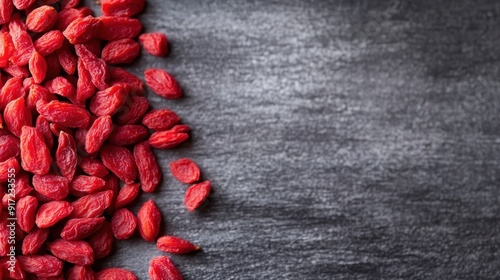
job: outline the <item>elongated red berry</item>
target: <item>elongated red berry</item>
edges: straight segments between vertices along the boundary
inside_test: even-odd
[[[201,248],[200,247],[184,239],[174,236],[162,236],[164,237],[160,237],[157,241],[157,248],[162,251],[175,254],[184,254],[199,250]]]

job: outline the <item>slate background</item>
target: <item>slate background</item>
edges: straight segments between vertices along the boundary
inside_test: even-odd
[[[203,247],[203,253],[171,257],[187,279],[500,279],[499,160],[499,87],[500,1],[456,1],[290,0],[286,1],[242,0],[228,1],[150,0],[147,9],[141,16],[146,32],[163,31],[169,36],[172,48],[168,58],[160,59],[145,55],[129,69],[140,75],[146,67],[163,67],[178,77],[187,97],[179,101],[165,101],[150,93],[154,108],[173,108],[192,129],[193,140],[179,149],[156,153],[163,165],[179,157],[190,157],[200,164],[204,178],[212,180],[215,191],[207,208],[194,214],[184,211],[182,200],[186,186],[176,182],[165,168],[165,179],[158,194],[141,196],[142,202],[153,196],[166,218],[163,232],[187,238]],[[116,266],[132,269],[142,279],[147,279],[148,260],[160,254],[153,244],[147,244],[136,238],[118,243],[115,257],[98,264],[103,267]]]

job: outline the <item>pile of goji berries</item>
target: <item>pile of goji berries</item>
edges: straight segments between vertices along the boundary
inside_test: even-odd
[[[0,177],[2,202],[0,206],[0,279],[137,279],[134,273],[124,268],[108,268],[94,273],[92,266],[96,260],[106,257],[111,253],[114,240],[128,239],[137,231],[144,240],[157,243],[158,250],[178,254],[196,251],[199,247],[179,237],[169,236],[158,237],[160,232],[161,212],[152,200],[145,202],[136,215],[126,207],[136,199],[140,191],[153,193],[160,183],[162,173],[151,147],[158,149],[174,148],[189,138],[189,126],[181,124],[177,114],[167,109],[150,110],[142,80],[117,65],[131,63],[139,56],[141,47],[151,55],[162,57],[168,54],[168,38],[162,33],[140,34],[142,29],[141,21],[133,17],[143,10],[146,0],[100,0],[103,16],[94,17],[90,8],[79,5],[79,0],[0,0]],[[200,168],[190,159],[178,159],[169,166],[174,177],[181,182],[194,185],[188,188],[184,200],[186,209],[193,212],[205,201],[211,190],[210,181],[200,182]],[[164,98],[175,99],[182,97],[182,91],[175,79],[163,69],[147,69],[143,75],[150,90]],[[168,256],[160,256],[150,261],[149,275],[151,279],[183,279]]]

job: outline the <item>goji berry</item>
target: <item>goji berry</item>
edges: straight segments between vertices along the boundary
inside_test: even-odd
[[[197,164],[191,160],[187,158],[182,158],[177,160],[170,163],[169,166],[173,176],[178,180],[183,183],[190,184],[188,183],[193,183],[199,180],[200,176],[200,170]]]
[[[199,250],[201,248],[200,247],[184,239],[174,236],[162,236],[164,237],[160,237],[157,241],[157,248],[162,251],[175,254],[184,254]]]
[[[144,87],[143,83],[138,77],[122,68],[117,68],[110,69],[110,73],[111,85],[118,83],[123,83],[128,84],[131,88],[131,93],[138,95],[142,95],[144,90]]]
[[[75,265],[75,266],[69,269],[68,268],[67,280],[94,280],[94,273],[91,267],[89,266],[79,266]]]
[[[89,72],[92,83],[101,91],[108,89],[109,70],[108,66],[104,60],[97,58],[97,56],[91,52],[88,48],[81,44],[75,45],[75,49],[77,56],[81,59],[85,69]]]
[[[125,17],[130,17],[142,11],[145,5],[146,0],[101,0],[101,10],[104,15],[112,16]]]
[[[90,154],[98,152],[101,146],[111,133],[113,128],[112,120],[109,115],[105,115],[96,119],[92,125],[89,129],[87,133],[85,143],[85,147],[86,151]]]
[[[34,49],[34,47],[31,36],[28,34],[26,26],[22,20],[19,14],[14,14],[11,19],[9,23],[9,31],[12,38],[12,41],[15,48],[14,55],[12,58],[12,62],[18,66],[22,66],[27,65]]]
[[[35,85],[30,86],[29,92],[26,100],[26,104],[29,109],[33,112],[36,112],[36,103],[40,100],[42,100],[46,102],[49,102],[56,99],[56,97],[49,92],[45,87],[39,85],[33,84]]]
[[[13,3],[16,8],[16,9],[21,10],[27,9],[29,7],[36,1],[34,0],[12,0]]]
[[[139,210],[137,215],[138,227],[139,232],[142,238],[147,241],[150,242],[154,241],[160,230],[161,220],[162,216],[160,211],[157,206],[152,200],[149,200],[143,204]]]
[[[113,115],[123,106],[130,91],[130,89],[127,85],[119,84],[110,87],[105,90],[97,92],[92,98],[90,102],[90,109],[96,116]]]
[[[102,147],[100,153],[101,159],[104,165],[117,176],[121,180],[128,184],[133,183],[137,177],[137,167],[132,154],[128,149],[123,147],[107,144]]]
[[[23,240],[22,247],[22,254],[25,255],[32,255],[37,253],[45,243],[49,235],[50,230],[45,228],[41,229],[37,227],[35,227],[27,234]]]
[[[67,217],[73,212],[73,208],[69,202],[63,201],[51,201],[41,205],[37,212],[35,221],[36,225],[40,228],[48,228],[54,225],[58,222]]]
[[[211,182],[209,181],[205,181],[200,183],[193,185],[187,189],[184,200],[184,203],[187,210],[192,211],[196,210],[206,199],[210,193],[211,189]]]
[[[48,103],[44,103],[40,101],[36,104],[37,111],[45,118],[50,121],[56,123],[60,124],[64,126],[76,128],[83,128],[88,126],[90,121],[90,115],[88,111],[73,104],[61,102],[55,100]]]
[[[0,162],[2,162],[12,157],[17,157],[20,153],[20,142],[18,138],[12,135],[2,135],[4,136],[0,136]]]
[[[27,126],[32,126],[32,116],[30,110],[26,106],[24,98],[21,97],[17,99],[10,102],[6,107],[4,111],[4,121],[7,127],[15,136],[20,137],[21,133],[22,127]]]
[[[121,146],[130,145],[137,143],[145,139],[149,136],[149,132],[147,128],[141,125],[126,125],[122,126],[117,126],[113,131],[108,138],[108,142],[112,144]]]
[[[168,51],[168,40],[165,34],[158,32],[154,32],[156,33],[146,33],[139,36],[139,39],[144,49],[147,52],[152,55],[162,57],[167,55]]]
[[[51,131],[49,121],[42,116],[38,116],[37,120],[36,121],[36,129],[41,133],[46,144],[49,149],[53,147],[54,143],[53,134]]]
[[[105,181],[99,177],[82,175],[77,175],[71,182],[69,186],[70,193],[74,196],[79,197],[85,196],[85,195],[98,192],[103,190],[105,186]]]
[[[171,259],[165,256],[160,256],[162,257],[157,257],[151,260],[150,265],[148,272],[151,280],[184,280],[181,274],[174,264]]]
[[[153,110],[149,112],[144,116],[142,120],[142,124],[151,129],[156,131],[167,130],[171,128],[180,121],[179,116],[174,112],[170,110],[166,109],[156,109],[158,110]]]
[[[161,179],[161,171],[159,166],[155,155],[151,150],[150,146],[147,141],[139,143],[134,146],[134,158],[137,166],[142,189],[145,192],[154,192],[159,183]]]
[[[120,268],[108,268],[100,271],[95,274],[95,280],[137,280],[137,278],[134,273],[128,270]]]
[[[43,56],[38,53],[38,52],[34,51],[29,61],[29,71],[30,71],[34,81],[34,83],[39,84],[44,80],[46,75],[47,69],[47,63]]]
[[[76,90],[72,84],[65,78],[61,76],[59,76],[55,78],[46,82],[45,86],[52,94],[56,94],[65,97],[69,98],[75,95],[76,91]]]
[[[62,68],[67,74],[72,75],[76,72],[78,58],[70,51],[69,47],[63,47],[57,51],[57,56]]]
[[[110,42],[103,48],[101,58],[109,64],[124,64],[133,62],[138,56],[140,51],[140,47],[138,43],[131,39],[123,39]]]
[[[17,222],[19,226],[22,230],[29,233],[35,224],[35,220],[36,212],[38,205],[38,201],[35,197],[31,196],[27,196],[22,198],[17,202],[16,209],[16,214]]]
[[[65,38],[61,31],[57,30],[53,30],[46,33],[41,36],[34,42],[34,46],[37,52],[44,56],[48,56],[50,54],[54,53],[54,52],[62,47],[64,42]]]
[[[71,205],[74,209],[69,218],[94,218],[102,216],[104,212],[107,208],[111,206],[111,202],[113,197],[113,191],[109,190],[96,193],[87,195],[80,198],[71,203]]]
[[[145,78],[147,86],[155,93],[164,98],[169,99],[176,99],[182,97],[182,91],[179,85],[175,79],[171,74],[166,71],[161,69],[154,68],[152,69],[147,69],[144,73]]]
[[[23,82],[22,78],[14,77],[9,79],[8,79],[3,86],[0,91],[0,111],[4,110],[7,104],[12,101],[19,98],[24,97]]]
[[[19,164],[16,158],[12,157],[2,162],[0,162],[0,183],[6,182],[9,178],[9,174],[13,173],[16,174],[19,170],[20,169]]]
[[[35,9],[29,13],[26,19],[26,25],[28,29],[34,32],[40,32],[38,33],[44,32],[49,30],[56,24],[57,18],[57,12],[53,6],[44,5]]]
[[[58,146],[56,152],[56,162],[62,175],[66,177],[68,180],[72,180],[76,170],[77,162],[77,157],[76,144],[73,137],[69,134],[65,132],[60,132],[58,140]]]
[[[89,175],[94,176],[101,178],[102,178],[108,174],[108,170],[100,160],[86,157],[81,160],[81,161],[79,165],[80,169],[84,172]]]
[[[48,148],[42,135],[36,128],[27,126],[23,126],[20,138],[21,164],[24,170],[37,174],[43,175],[49,172],[52,161],[49,148]]]
[[[62,239],[58,239],[48,244],[48,248],[54,256],[60,259],[73,264],[82,266],[91,265],[94,263],[94,253],[92,248],[87,242],[83,241],[70,241]]]
[[[168,149],[173,148],[177,146],[188,139],[189,135],[185,133],[181,133],[174,131],[168,130],[166,131],[159,131],[152,134],[149,139],[149,144],[153,147],[159,149]]]
[[[58,275],[62,273],[63,266],[63,262],[57,258],[53,256],[49,255],[20,255],[22,256],[17,256],[17,260],[21,263],[22,267],[26,272],[30,273],[35,274],[39,277],[53,277]]]
[[[63,239],[71,241],[84,239],[88,237],[94,233],[99,230],[105,221],[105,217],[101,217],[97,218],[81,218],[71,219],[67,221],[62,230],[60,235]]]
[[[117,209],[121,208],[125,206],[134,201],[137,196],[138,196],[140,188],[140,184],[139,183],[135,183],[133,184],[127,184],[122,187],[119,192],[116,200],[115,207]]]
[[[110,222],[105,221],[99,230],[88,238],[89,245],[93,248],[95,259],[101,259],[107,256],[111,253],[114,240],[114,237]]]
[[[116,210],[112,218],[111,223],[112,230],[114,235],[116,239],[121,240],[127,239],[131,237],[135,230],[137,225],[137,219],[131,211],[125,208],[120,209]]]
[[[13,11],[14,10],[14,6],[12,0],[0,0],[0,7],[2,7],[0,10],[0,24],[4,24],[9,22]]]
[[[144,114],[145,114],[149,107],[149,102],[146,97],[135,95],[130,95],[122,109],[116,115],[116,122],[121,125],[129,124],[133,124],[137,123]]]
[[[142,29],[142,25],[140,21],[136,19],[122,17],[110,16],[103,16],[99,17],[102,23],[101,31],[97,34],[99,38],[107,41],[114,41],[122,39],[133,39],[139,34]]]
[[[64,31],[63,34],[68,40],[72,44],[80,44],[88,42],[89,40],[93,38],[98,34],[100,29],[102,25],[101,20],[92,16],[87,16],[83,18],[78,18],[71,22],[68,26]]]
[[[90,74],[86,68],[85,67],[81,58],[80,57],[77,61],[78,80],[77,85],[77,99],[81,102],[83,102],[94,95],[95,91],[95,86],[92,82],[92,79]]]

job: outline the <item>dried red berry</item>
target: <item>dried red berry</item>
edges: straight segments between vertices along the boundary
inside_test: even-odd
[[[175,254],[184,254],[199,250],[200,248],[201,247],[195,245],[188,241],[178,237],[174,236],[162,236],[164,237],[160,237],[157,241],[157,248],[162,251]]]
[[[79,197],[85,196],[85,195],[98,192],[104,190],[105,186],[105,181],[99,177],[82,175],[77,175],[70,184],[69,188],[72,195]]]
[[[69,216],[73,210],[73,208],[69,202],[63,201],[52,201],[44,204],[40,206],[36,215],[36,219],[35,221],[36,225],[40,228],[47,228],[52,226],[63,219]]]
[[[85,150],[90,154],[98,152],[101,146],[111,133],[113,128],[112,118],[108,115],[104,115],[96,119],[88,131],[85,142]]]
[[[72,180],[76,170],[77,162],[77,157],[76,144],[73,137],[69,134],[65,132],[60,132],[58,140],[58,146],[56,152],[56,162],[62,175],[66,177],[68,180]]]
[[[130,88],[122,84],[118,84],[110,87],[105,90],[100,91],[96,93],[90,102],[90,108],[91,112],[97,116],[112,115],[116,113],[125,103],[127,97],[130,91]]]
[[[178,269],[176,268],[171,259],[165,256],[160,256],[162,257],[157,257],[151,260],[149,270],[149,276],[151,280],[183,280],[182,276]]]
[[[70,217],[71,218],[94,218],[102,216],[104,212],[107,208],[111,206],[111,202],[113,197],[113,191],[109,190],[104,191],[84,196],[74,201],[71,205],[74,209]]]
[[[36,212],[38,205],[38,201],[35,197],[31,196],[27,196],[22,198],[17,202],[16,213],[17,222],[19,226],[22,230],[29,233],[35,224],[35,220]]]
[[[140,188],[140,184],[139,183],[136,183],[132,184],[127,184],[120,189],[119,193],[116,200],[115,207],[117,209],[121,208],[127,205],[133,201],[134,201],[137,196],[138,196]]]
[[[9,22],[13,11],[14,7],[12,0],[0,0],[0,7],[2,7],[0,10],[0,24],[4,24]]]
[[[153,33],[146,33],[139,36],[139,39],[144,49],[150,54],[156,56],[162,57],[167,55],[168,51],[168,40],[165,34],[157,32]]]
[[[37,52],[44,56],[49,56],[47,55],[51,54],[62,47],[64,42],[65,38],[61,31],[57,30],[47,32],[40,37],[34,42],[34,46]]]
[[[45,32],[49,30],[56,24],[57,18],[57,12],[53,6],[44,5],[35,9],[29,13],[26,19],[26,25],[29,30],[36,32]]]
[[[30,71],[34,81],[34,83],[39,84],[45,79],[47,70],[47,63],[43,56],[38,53],[38,52],[34,51],[29,61],[29,71]]]
[[[67,221],[60,235],[63,239],[71,241],[76,240],[80,240],[90,236],[94,233],[99,230],[105,221],[104,216],[99,218],[83,218],[71,219]]]
[[[6,182],[9,178],[9,174],[13,173],[16,174],[19,170],[20,169],[19,164],[16,158],[13,157],[6,160],[7,161],[0,162],[0,183]]]
[[[131,92],[134,94],[138,95],[142,95],[144,90],[144,86],[143,83],[138,77],[122,68],[114,68],[110,70],[110,75],[111,83],[112,85],[118,83],[124,83],[130,86],[131,88]]]
[[[40,194],[50,199],[55,200],[62,200],[68,196],[69,192],[69,180],[65,177],[50,174],[42,175],[38,175],[33,176],[33,185],[35,190]]]
[[[2,135],[4,136],[0,136],[0,162],[2,162],[12,157],[17,157],[20,153],[20,142],[18,138],[12,135]]]
[[[111,16],[126,17],[130,17],[142,11],[145,5],[146,0],[101,0],[101,9],[104,15]]]
[[[115,41],[121,39],[133,39],[139,34],[142,29],[142,25],[140,21],[136,19],[122,17],[110,16],[103,16],[99,17],[102,23],[101,31],[97,34],[99,38],[107,41]]]
[[[23,79],[14,77],[7,80],[3,86],[0,91],[0,110],[4,110],[7,104],[12,101],[22,97],[24,96],[23,83]]]
[[[30,273],[35,274],[39,277],[53,277],[58,275],[62,273],[63,266],[63,262],[57,258],[53,256],[47,255],[20,255],[22,256],[17,256],[17,260],[21,263],[22,267],[26,272]]]
[[[205,181],[200,183],[193,185],[187,189],[184,200],[184,203],[187,210],[192,211],[196,210],[206,199],[210,193],[211,189],[211,182],[209,181]]]
[[[137,143],[145,139],[149,136],[149,132],[147,128],[141,125],[125,125],[116,127],[108,138],[108,142],[112,144],[121,146],[130,145]]]
[[[159,131],[152,134],[149,139],[149,142],[152,147],[159,149],[168,149],[173,148],[177,146],[188,139],[189,135],[185,133],[179,133],[175,131],[167,130],[169,131]]]
[[[161,171],[156,158],[150,147],[148,142],[144,141],[134,146],[134,158],[138,169],[139,177],[141,184],[142,190],[146,192],[153,192],[158,185],[161,179]]]
[[[92,82],[92,78],[89,72],[85,67],[83,63],[82,59],[78,59],[77,64],[78,77],[77,86],[77,98],[80,102],[84,102],[89,98],[93,96],[95,92],[95,86]]]
[[[130,124],[134,124],[138,122],[141,117],[145,114],[149,107],[148,99],[142,96],[132,95],[127,99],[125,106],[116,114],[117,118],[116,117],[116,122],[121,125]]]
[[[156,109],[158,110],[153,110],[148,113],[144,116],[142,120],[142,124],[151,129],[156,131],[167,130],[171,128],[180,121],[179,116],[174,112],[167,109]]]
[[[92,248],[87,242],[83,241],[69,241],[61,239],[58,239],[47,245],[52,254],[58,258],[67,262],[82,266],[91,265],[94,263],[94,253]]]
[[[200,176],[200,170],[197,164],[193,161],[187,158],[182,158],[177,160],[170,163],[169,166],[173,176],[178,180],[183,183],[190,184],[188,183],[193,183],[199,180]]]
[[[110,42],[103,48],[101,58],[109,64],[124,64],[133,62],[138,56],[140,51],[140,47],[138,43],[131,39],[123,39]]]
[[[101,178],[102,178],[108,174],[108,170],[100,160],[91,158],[83,158],[79,166],[82,171],[89,175],[94,176]]]
[[[39,101],[36,106],[37,110],[43,117],[52,122],[60,124],[67,127],[78,128],[83,128],[88,126],[90,121],[90,116],[89,112],[85,109],[69,103],[65,103],[58,101],[52,101],[48,103],[43,103]]]
[[[49,229],[40,229],[36,227],[34,227],[24,239],[22,245],[22,254],[25,255],[31,255],[37,253],[44,244],[47,239],[49,235]]]
[[[131,237],[135,230],[137,225],[137,219],[132,212],[125,208],[122,208],[115,211],[111,221],[111,225],[114,235],[116,239],[121,240],[127,239]]]
[[[6,107],[3,114],[4,120],[7,127],[11,133],[20,138],[22,131],[23,126],[32,126],[32,116],[30,110],[26,106],[24,98],[21,97],[17,99],[10,102]]]
[[[133,183],[137,177],[137,167],[135,162],[134,157],[130,151],[126,148],[118,146],[106,144],[102,148],[100,152],[101,159],[104,165],[117,176],[121,180],[128,184]]]
[[[99,90],[103,91],[108,88],[109,70],[108,66],[104,60],[100,59],[85,46],[86,45],[75,45],[75,49],[77,56],[81,59],[83,64],[85,68],[88,72],[90,76],[92,82]]]
[[[107,256],[111,253],[114,240],[114,237],[110,222],[105,221],[100,229],[95,233],[88,238],[88,242],[94,250],[95,259],[99,259],[103,258]]]
[[[120,268],[108,268],[100,271],[95,274],[95,280],[137,280],[137,278],[134,273],[128,270]]]
[[[20,140],[21,160],[21,164],[24,170],[37,174],[43,175],[49,172],[52,161],[50,151],[45,143],[45,141],[42,134],[35,128],[27,126],[23,126]]]
[[[100,29],[102,25],[100,18],[95,18],[91,16],[88,16],[83,18],[78,18],[71,22],[68,27],[64,30],[63,35],[68,39],[71,44],[80,44],[88,42],[89,40],[93,38],[98,34]]]
[[[94,280],[94,273],[91,267],[89,266],[75,266],[69,269],[68,268],[67,280]]]
[[[153,68],[154,69],[147,69],[144,73],[146,83],[151,90],[155,93],[162,97],[169,99],[176,99],[182,97],[182,90],[173,76],[165,70]]]
[[[143,204],[139,210],[137,215],[138,227],[139,232],[142,238],[147,241],[150,242],[154,241],[160,230],[161,222],[161,217],[162,219],[161,213],[157,206],[152,200],[149,200]]]

